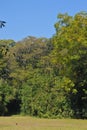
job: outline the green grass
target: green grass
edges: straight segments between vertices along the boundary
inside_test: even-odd
[[[41,119],[29,117],[15,116],[11,116],[13,117],[0,117],[0,130],[87,130],[87,120],[83,120],[67,119]]]

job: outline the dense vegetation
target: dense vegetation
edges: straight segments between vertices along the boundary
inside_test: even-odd
[[[87,12],[81,12],[72,17],[67,14],[58,14],[58,20],[55,24],[56,33],[53,37],[49,39],[45,38],[38,38],[30,36],[22,40],[23,41],[16,42],[13,40],[0,40],[0,115],[8,115],[21,113],[25,115],[28,115],[49,118],[60,118],[64,117],[81,118],[87,118]]]

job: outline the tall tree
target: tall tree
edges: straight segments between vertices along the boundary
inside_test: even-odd
[[[75,115],[75,116],[79,117],[86,116],[87,110],[86,101],[87,103],[87,93],[86,95],[87,89],[87,76],[86,78],[87,72],[86,66],[87,64],[86,60],[87,54],[87,13],[85,12],[81,12],[77,14],[73,17],[67,15],[69,14],[59,14],[58,17],[59,21],[55,24],[56,32],[55,36],[53,38],[54,49],[53,52],[53,63],[56,64],[56,65],[58,69],[58,74],[63,77],[64,76],[69,77],[69,79],[73,82],[75,91],[75,93],[71,94],[71,98],[72,108],[74,109]]]

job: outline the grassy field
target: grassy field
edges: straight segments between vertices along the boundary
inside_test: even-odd
[[[0,130],[87,130],[87,120],[83,120],[67,119],[41,119],[29,117],[13,116],[11,117],[0,117]]]

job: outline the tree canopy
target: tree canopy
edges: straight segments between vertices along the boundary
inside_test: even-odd
[[[81,12],[73,16],[69,16],[67,13],[63,14],[58,14],[58,20],[54,25],[56,32],[50,39],[42,37],[41,38],[37,38],[33,36],[29,36],[22,40],[23,41],[16,42],[13,40],[0,40],[0,115],[8,115],[22,113],[22,114],[47,118],[60,118],[64,117],[79,118],[87,118],[87,12]],[[13,108],[14,105],[14,110]]]
[[[6,22],[4,21],[0,21],[0,28],[4,27]]]

